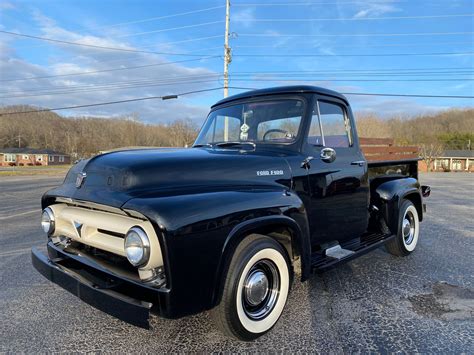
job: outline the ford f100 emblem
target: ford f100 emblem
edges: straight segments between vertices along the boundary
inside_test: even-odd
[[[84,172],[77,174],[76,182],[75,184],[76,188],[80,188],[82,185],[87,175],[85,172]]]
[[[257,176],[269,176],[284,175],[284,174],[283,170],[263,170],[261,171],[257,171]]]

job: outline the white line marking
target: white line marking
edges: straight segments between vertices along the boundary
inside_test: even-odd
[[[36,209],[34,210],[28,211],[8,216],[4,216],[0,217],[0,220],[4,220],[16,217],[30,214],[37,213],[39,214],[40,210]]]
[[[0,255],[1,257],[12,256],[20,255],[29,252],[31,249],[31,247],[27,248],[17,250],[13,250],[4,252],[0,252]]]

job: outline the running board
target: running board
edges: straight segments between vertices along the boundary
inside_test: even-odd
[[[349,256],[355,253],[354,251],[347,249],[343,249],[339,244],[332,247],[325,249],[325,253],[326,257],[329,257],[335,259],[340,260]]]
[[[396,237],[394,235],[379,233],[372,234],[363,235],[360,239],[358,238],[324,250],[313,253],[311,263],[312,270],[316,272],[322,272],[330,268],[358,257],[383,245],[388,241]]]

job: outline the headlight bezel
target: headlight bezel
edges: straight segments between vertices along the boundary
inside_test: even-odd
[[[124,248],[127,259],[132,265],[136,267],[140,267],[146,264],[150,259],[150,240],[148,236],[144,230],[138,226],[134,226],[128,230],[125,236],[124,241]],[[142,252],[141,256],[138,260],[129,256],[128,249],[134,245],[137,245],[136,240],[128,244],[127,242],[132,238],[132,232],[137,236],[140,243],[140,248]]]
[[[41,219],[41,226],[44,232],[49,236],[53,235],[55,230],[55,217],[54,212],[50,207],[46,207],[42,212]],[[44,218],[46,215],[48,219],[48,222],[45,221]],[[47,223],[49,223],[48,227],[46,230],[45,225]]]

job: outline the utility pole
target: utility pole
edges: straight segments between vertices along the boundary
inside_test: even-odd
[[[230,0],[226,0],[226,11],[225,26],[224,49],[224,98],[228,97],[228,88],[229,84],[228,73],[228,66],[232,59],[231,56],[231,49],[229,46],[229,34],[230,12]],[[229,141],[229,122],[228,117],[225,117],[224,122],[224,141]]]
[[[231,49],[229,46],[229,35],[230,13],[230,0],[226,0],[226,11],[225,26],[224,49],[224,97],[225,99],[228,95],[228,67],[231,61],[232,61],[231,54]]]
[[[21,148],[21,134],[18,134],[18,148]]]

